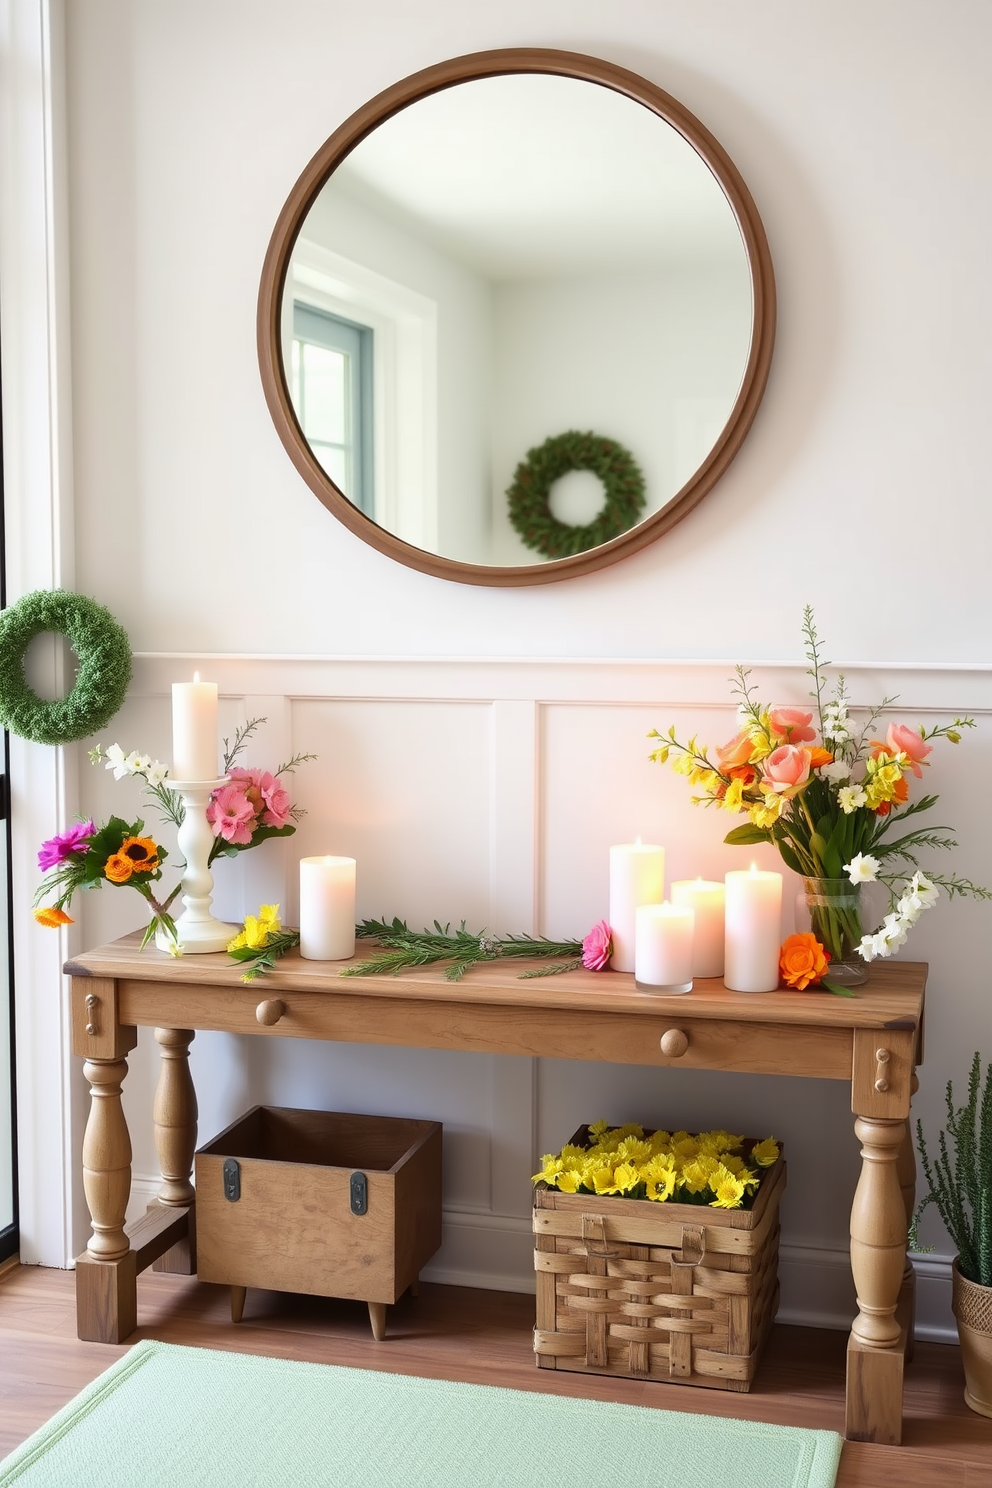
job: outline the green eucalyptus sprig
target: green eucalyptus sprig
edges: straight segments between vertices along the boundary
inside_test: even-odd
[[[464,920],[453,934],[450,925],[442,926],[435,920],[433,930],[411,931],[405,921],[395,918],[391,921],[365,920],[356,926],[356,938],[375,940],[380,948],[371,959],[345,968],[338,974],[345,976],[398,975],[404,971],[446,961],[445,979],[457,983],[474,965],[502,958],[567,958],[569,963],[535,972],[524,972],[521,976],[546,975],[572,969],[581,964],[582,942],[575,940],[556,942],[543,937],[513,936],[496,937],[484,930],[476,934],[467,931]]]

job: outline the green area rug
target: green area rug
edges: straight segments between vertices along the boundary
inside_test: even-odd
[[[27,1488],[751,1488],[833,1488],[842,1442],[834,1433],[751,1423],[661,1410],[141,1341],[0,1464],[0,1484]]]

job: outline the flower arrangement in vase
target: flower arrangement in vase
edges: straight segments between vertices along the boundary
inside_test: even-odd
[[[965,717],[929,729],[890,722],[883,740],[874,737],[880,715],[896,700],[889,697],[870,710],[861,728],[853,721],[843,675],[830,693],[812,610],[804,610],[803,631],[815,709],[764,705],[754,696],[747,669],[738,666],[733,688],[740,699],[736,737],[712,752],[692,739],[682,744],[673,730],[648,736],[662,741],[650,757],[661,764],[667,761],[698,790],[692,801],[749,818],[723,839],[733,845],[771,844],[803,882],[814,944],[788,946],[787,965],[795,965],[803,985],[839,990],[866,979],[865,963],[899,950],[922,911],[935,903],[941,893],[992,898],[992,892],[958,875],[921,871],[918,855],[922,849],[950,850],[958,845],[948,828],[908,822],[933,808],[939,798],[926,794],[910,801],[910,780],[922,780],[935,740],[944,739],[955,745],[975,721]],[[878,929],[866,934],[861,919],[860,885],[878,880],[889,889],[889,910]]]
[[[53,928],[74,922],[67,910],[76,892],[100,887],[103,883],[137,890],[150,909],[141,949],[160,931],[175,954],[181,951],[170,907],[183,887],[181,881],[163,898],[158,888],[168,851],[155,837],[146,834],[143,819],[129,821],[113,815],[98,828],[93,820],[81,821],[42,844],[37,862],[45,875],[36,893],[34,915],[38,923]],[[237,730],[232,743],[225,737],[223,774],[229,778],[212,793],[205,812],[213,834],[208,863],[258,846],[270,838],[292,835],[302,811],[292,804],[281,778],[315,755],[298,754],[272,772],[235,766],[252,734],[266,719],[251,719]],[[90,751],[90,762],[112,771],[115,779],[139,778],[161,817],[178,829],[184,821],[184,805],[180,794],[169,787],[167,766],[135,751],[127,754],[116,742],[105,751],[100,744]]]

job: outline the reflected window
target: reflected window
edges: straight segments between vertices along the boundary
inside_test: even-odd
[[[352,502],[368,515],[374,517],[373,444],[373,329],[298,301],[294,302],[291,378],[293,403],[305,438],[323,469]]]

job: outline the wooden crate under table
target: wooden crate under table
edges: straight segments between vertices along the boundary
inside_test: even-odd
[[[239,1319],[245,1288],[253,1287],[367,1301],[376,1338],[384,1329],[385,1305],[397,1301],[441,1244],[441,1124],[432,1121],[257,1106],[196,1153],[197,1273],[201,1280],[232,1285],[232,1314]],[[352,1177],[365,1175],[366,1212],[352,1212]],[[224,1169],[229,1159],[236,1161],[238,1198],[227,1197]]]
[[[535,1188],[533,1216],[537,1301],[535,1349],[540,1367],[690,1384],[748,1392],[778,1304],[779,1205],[787,1178],[782,1155],[765,1174],[750,1211],[604,1196],[564,1194],[540,1182]],[[587,1127],[571,1138],[574,1145],[586,1145]]]

